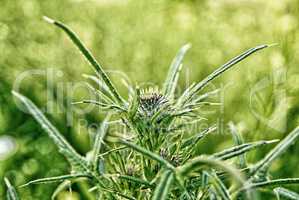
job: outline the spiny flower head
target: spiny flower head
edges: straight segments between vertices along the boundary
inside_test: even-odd
[[[168,99],[157,89],[159,88],[147,88],[149,89],[142,90],[140,91],[139,102],[139,113],[145,117],[151,117],[157,112],[170,104],[169,103]]]

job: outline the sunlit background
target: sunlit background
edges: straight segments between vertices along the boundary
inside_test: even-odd
[[[85,80],[81,75],[94,73],[87,63],[67,37],[59,30],[42,20],[42,16],[48,16],[68,24],[80,37],[91,50],[106,70],[124,72],[132,84],[141,83],[161,85],[165,77],[172,59],[180,47],[187,43],[191,43],[192,47],[185,57],[178,93],[191,83],[200,81],[220,65],[248,48],[261,44],[278,44],[252,56],[213,82],[212,86],[206,88],[206,92],[216,87],[222,89],[222,97],[214,100],[224,104],[220,107],[206,107],[205,114],[210,109],[216,112],[205,116],[209,123],[218,123],[222,131],[199,144],[198,153],[211,153],[231,144],[231,137],[226,130],[227,124],[230,120],[237,124],[246,141],[282,138],[299,124],[299,39],[299,9],[299,0],[273,0],[269,1],[255,0],[154,0],[150,1],[138,0],[0,0],[0,186],[0,199],[4,194],[3,176],[7,176],[16,185],[20,185],[32,179],[65,174],[69,171],[68,165],[55,146],[32,117],[22,112],[16,105],[11,94],[11,90],[21,74],[28,70],[39,70],[43,73],[50,69],[58,73],[50,80],[44,75],[25,77],[20,86],[20,92],[31,98],[40,107],[45,109],[49,102],[49,93],[52,97],[50,103],[54,104],[55,112],[47,113],[49,118],[80,153],[84,154],[89,151],[90,143],[87,129],[79,123],[81,119],[86,119],[88,123],[100,123],[103,116],[95,111],[84,114],[73,113],[71,126],[67,112],[69,99],[73,101],[82,99],[86,95],[82,88],[71,94],[67,88]],[[298,144],[293,146],[271,167],[273,177],[298,177],[299,150]],[[36,185],[26,188],[17,188],[23,199],[49,199],[57,184],[53,183],[48,185]],[[87,193],[88,187],[85,183],[73,184],[72,191],[61,192],[58,199],[94,199]],[[113,74],[113,81],[121,91],[122,95],[126,96],[127,90],[123,83],[124,75]],[[249,154],[249,161],[256,161],[270,149],[264,148]],[[63,94],[58,100],[56,93]]]

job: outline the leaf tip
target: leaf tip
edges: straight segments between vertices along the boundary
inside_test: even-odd
[[[17,97],[17,98],[22,100],[23,96],[18,92],[14,90],[11,91],[11,92],[13,96]]]
[[[51,24],[55,24],[55,20],[52,19],[46,16],[43,16],[43,20]]]
[[[183,47],[184,50],[187,50],[191,48],[192,46],[192,44],[190,43],[186,43]]]
[[[19,95],[19,93],[13,90],[10,92],[15,96]]]
[[[278,43],[271,43],[273,44],[268,44],[267,47],[279,46],[278,45],[280,44]]]
[[[4,181],[7,187],[11,187],[11,184],[7,177],[4,177]]]
[[[270,144],[279,142],[281,140],[279,139],[274,139],[272,140],[266,141],[266,144]]]
[[[17,187],[19,188],[23,188],[29,185],[27,182],[26,184],[24,184]]]

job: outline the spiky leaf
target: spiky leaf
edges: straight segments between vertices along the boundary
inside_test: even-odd
[[[224,160],[226,160],[234,157],[237,156],[241,155],[249,151],[254,149],[265,145],[270,144],[277,142],[279,141],[277,140],[272,140],[268,141],[259,141],[255,142],[247,143],[232,147],[228,149],[226,149],[220,152],[216,153],[212,155],[213,157],[218,158]]]
[[[275,159],[276,159],[287,150],[288,147],[295,143],[298,138],[299,134],[299,127],[297,127],[286,137],[278,144],[259,162],[252,167],[251,172],[252,175],[256,174],[259,171],[263,173],[267,171],[269,167]]]
[[[77,47],[84,56],[93,67],[95,71],[99,74],[109,89],[115,99],[118,103],[122,105],[123,104],[123,100],[116,89],[112,83],[110,79],[102,67],[97,61],[91,53],[87,48],[81,41],[79,38],[69,27],[58,21],[56,21],[47,17],[44,17],[45,21],[55,25],[61,29],[68,35],[71,40]]]
[[[59,132],[48,120],[44,115],[35,105],[31,100],[24,96],[14,91],[13,90],[13,95],[20,100],[25,107],[26,107],[29,112],[42,127],[48,134],[49,136],[54,142],[57,146],[59,150],[67,159],[70,163],[74,169],[80,171],[87,170],[89,171],[87,163],[85,159],[75,151],[75,150],[65,139]]]

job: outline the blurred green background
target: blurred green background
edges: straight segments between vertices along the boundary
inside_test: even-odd
[[[65,35],[58,29],[41,20],[44,15],[62,21],[70,26],[81,38],[107,70],[125,72],[132,83],[153,83],[161,86],[171,61],[179,48],[186,43],[192,43],[192,48],[186,55],[178,93],[192,82],[200,81],[220,65],[248,48],[261,44],[278,44],[249,58],[213,82],[214,85],[205,89],[223,88],[222,96],[215,100],[224,103],[222,107],[205,108],[204,112],[209,123],[218,123],[221,131],[202,142],[198,148],[199,153],[210,153],[231,145],[231,137],[227,132],[227,123],[231,121],[236,122],[246,141],[282,138],[299,124],[299,55],[299,31],[298,27],[299,13],[299,0],[293,0],[200,0],[156,0],[150,1],[136,0],[0,0],[0,184],[0,198],[3,199],[4,191],[3,177],[7,176],[17,186],[36,178],[66,174],[70,169],[52,142],[31,117],[18,109],[11,95],[12,87],[23,72],[27,70],[37,69],[45,71],[51,68],[62,72],[49,81],[46,76],[38,76],[26,77],[21,83],[20,92],[31,98],[42,109],[48,105],[48,97],[53,95],[54,106],[57,112],[47,113],[49,118],[81,154],[88,152],[90,140],[85,126],[79,124],[81,119],[86,119],[88,123],[100,123],[102,117],[95,111],[85,114],[74,113],[71,117],[74,123],[69,124],[68,99],[79,100],[86,94],[80,88],[70,95],[67,86],[84,81],[82,74],[92,74],[93,72],[84,59]],[[273,177],[298,177],[299,149],[298,144],[292,146],[271,168]],[[57,184],[37,185],[17,190],[24,199],[48,199]],[[73,187],[73,199],[88,199],[85,184],[78,184]],[[249,154],[249,161],[256,161],[264,155],[270,148],[264,148]],[[118,75],[113,75],[113,80],[125,97],[127,91]],[[59,105],[54,104],[60,99],[52,91],[63,91],[64,96]],[[69,192],[60,193],[59,199],[66,199]],[[215,113],[207,113],[211,108]],[[299,188],[291,188],[298,192]]]

